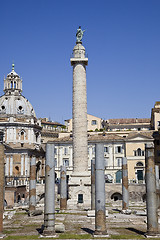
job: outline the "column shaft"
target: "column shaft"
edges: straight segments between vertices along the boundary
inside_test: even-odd
[[[30,211],[34,211],[36,206],[36,157],[33,156],[30,161],[30,175],[29,190],[29,209]]]
[[[157,234],[158,230],[158,220],[157,207],[156,188],[155,166],[154,161],[154,145],[152,144],[146,144],[145,147],[145,162],[146,180],[146,198],[147,216],[147,234],[149,235],[153,235]]]
[[[54,153],[54,144],[48,143],[47,142],[46,149],[46,156],[45,175],[45,200],[44,219],[44,232],[42,232],[46,235],[51,235],[55,233],[55,172]]]
[[[91,160],[91,209],[94,210],[95,210],[95,160]]]
[[[159,178],[159,165],[155,165],[155,169],[156,181],[156,187],[157,201],[157,210],[159,208],[160,202],[160,193]]]
[[[104,144],[98,143],[100,144],[96,144],[95,153],[95,194],[95,234],[99,235],[104,234],[106,234],[106,223],[105,204],[105,183],[104,168],[105,170],[104,163]]]
[[[0,143],[0,235],[2,234],[3,228],[3,219],[4,203],[4,147],[2,143]]]
[[[65,166],[61,166],[60,175],[61,173],[60,178],[60,208],[61,210],[66,209],[67,209],[67,188],[66,173],[66,168]]]
[[[73,171],[79,174],[80,173],[84,173],[82,172],[88,171],[88,160],[87,162],[88,156],[88,151],[87,130],[87,106],[86,85],[86,71],[85,64],[81,63],[75,63],[73,67],[73,119],[73,159],[74,163],[73,167],[74,167]]]
[[[122,159],[122,208],[123,210],[127,210],[129,206],[129,199],[128,184],[128,172],[127,159],[128,158],[124,157]]]

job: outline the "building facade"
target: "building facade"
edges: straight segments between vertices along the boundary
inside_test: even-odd
[[[0,130],[4,132],[4,137],[3,141],[5,145],[5,176],[7,185],[21,185],[27,183],[29,179],[30,173],[30,159],[32,156],[36,156],[37,162],[37,179],[43,174],[44,158],[44,152],[41,146],[41,129],[42,129],[40,121],[36,117],[35,112],[32,106],[28,100],[22,95],[22,80],[19,75],[15,72],[13,63],[12,70],[7,76],[4,80],[4,95],[0,97]]]
[[[122,174],[121,170],[122,166],[122,159],[125,155],[124,147],[126,150],[126,156],[128,160],[128,177],[130,183],[143,183],[145,178],[145,143],[153,143],[153,131],[146,131],[140,132],[136,132],[124,133],[124,137],[122,134],[105,132],[105,133],[92,134],[88,135],[88,170],[91,171],[91,160],[95,158],[95,144],[100,142],[105,144],[104,145],[105,172],[106,182],[114,182],[121,183]],[[73,170],[73,165],[72,135],[66,137],[54,139],[52,141],[55,145],[55,165],[56,175],[58,179],[60,176],[60,166],[64,164],[67,168],[67,175],[70,176]]]

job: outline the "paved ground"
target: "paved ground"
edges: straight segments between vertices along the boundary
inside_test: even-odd
[[[127,215],[120,213],[121,205],[116,202],[113,202],[106,205],[106,209],[109,211],[109,215],[106,219],[107,230],[109,235],[109,239],[145,239],[144,234],[146,231],[146,216],[140,216],[135,214],[136,211],[142,213],[146,209],[144,203],[130,204],[130,208],[132,211],[132,215]],[[43,223],[43,214],[38,216],[33,216],[29,217],[26,211],[22,209],[18,208],[16,209],[6,210],[9,215],[5,218],[4,223],[4,232],[6,235],[6,240],[11,240],[18,239],[22,240],[25,239],[38,239],[40,236],[39,232]],[[56,224],[64,224],[65,228],[65,233],[57,233],[57,238],[47,238],[50,239],[93,239],[93,237],[95,218],[93,217],[87,217],[87,211],[66,210],[62,212],[56,213]],[[43,205],[36,208],[43,210]],[[44,237],[40,239],[45,239]]]

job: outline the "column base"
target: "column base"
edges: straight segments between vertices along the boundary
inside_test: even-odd
[[[143,235],[147,238],[160,238],[160,233],[146,233]]]
[[[68,209],[90,209],[91,207],[91,180],[90,176],[88,172],[86,172],[81,175],[79,174],[80,175],[75,174],[71,176],[68,186],[69,186],[69,198],[67,202],[67,205]]]
[[[108,235],[107,231],[103,232],[95,231],[93,235],[93,237],[98,238],[104,238],[109,237],[109,233]]]
[[[40,238],[47,238],[58,237],[58,236],[55,232],[55,231],[44,230],[42,234],[41,233]]]
[[[0,233],[0,239],[2,239],[6,237],[6,234]]]

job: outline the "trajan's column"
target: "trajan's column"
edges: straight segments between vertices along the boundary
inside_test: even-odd
[[[87,105],[86,82],[86,66],[88,63],[88,59],[85,53],[85,49],[82,44],[82,38],[84,31],[83,32],[80,26],[76,34],[77,39],[76,44],[73,50],[73,55],[70,60],[73,67],[73,97],[72,104],[73,134],[73,172],[70,178],[69,183],[69,194],[70,200],[68,201],[69,205],[71,204],[74,208],[81,207],[90,207],[91,195],[90,185],[91,183],[90,178],[90,174],[88,171],[88,152],[87,129]]]

